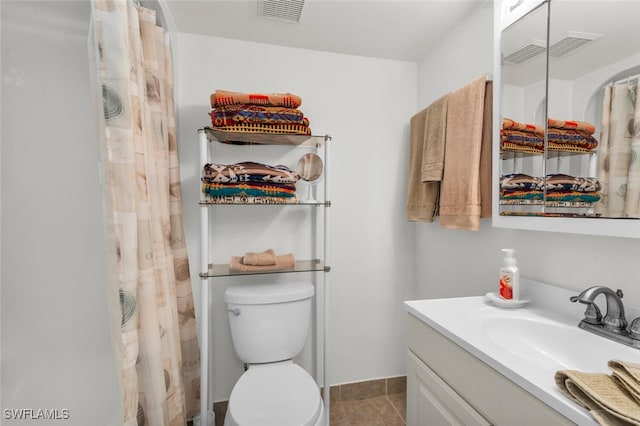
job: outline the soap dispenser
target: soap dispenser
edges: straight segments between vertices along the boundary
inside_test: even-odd
[[[506,300],[519,300],[520,298],[519,272],[516,260],[513,255],[515,250],[513,249],[501,249],[505,254],[503,265],[500,270],[499,277],[499,293],[502,298]]]

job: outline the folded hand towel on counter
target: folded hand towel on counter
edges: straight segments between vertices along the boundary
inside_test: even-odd
[[[276,265],[276,255],[273,249],[268,249],[262,252],[246,252],[241,260],[242,264],[247,265],[255,265],[259,266]]]
[[[441,227],[450,229],[479,230],[482,199],[480,189],[480,161],[482,149],[485,105],[486,77],[483,76],[448,95],[447,104],[447,116],[445,150],[445,164],[439,204],[440,220]]]
[[[229,266],[230,272],[254,272],[277,271],[291,269],[295,267],[295,258],[293,254],[289,253],[290,254],[280,255],[276,256],[274,265],[247,265],[242,262],[242,256],[232,256]]]
[[[444,150],[446,123],[447,97],[443,96],[424,109],[412,116],[410,123],[410,135],[407,200],[406,213],[407,220],[416,221],[433,222],[438,212],[438,201],[444,162]]]
[[[632,397],[640,404],[640,364],[615,360],[608,361],[608,366],[612,371],[614,377],[618,379],[620,384],[625,387]]]
[[[623,387],[619,386],[618,379],[610,375],[602,373],[588,373],[572,370],[562,370],[556,372],[554,377],[557,385],[566,396],[581,406],[589,410],[593,417],[602,425],[640,425],[640,405]]]
[[[292,108],[298,108],[302,103],[302,99],[297,95],[289,93],[246,93],[221,90],[216,90],[216,92],[210,95],[210,102],[212,107],[235,104],[248,104],[268,106],[278,106]]]

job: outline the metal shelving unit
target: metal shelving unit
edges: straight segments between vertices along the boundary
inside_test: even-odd
[[[322,311],[322,322],[316,321],[316,355],[322,360],[317,360],[316,384],[322,378],[322,395],[325,406],[327,418],[330,418],[330,403],[328,371],[328,337],[329,317],[328,306],[330,285],[329,246],[329,208],[331,204],[329,195],[329,157],[330,136],[299,135],[285,134],[228,132],[206,127],[198,130],[200,156],[200,171],[211,159],[210,143],[219,142],[230,144],[253,145],[272,145],[289,146],[293,149],[300,147],[312,148],[316,150],[323,150],[324,172],[324,192],[323,201],[271,204],[217,203],[207,199],[202,193],[199,204],[201,208],[200,221],[200,255],[201,301],[200,347],[201,355],[201,396],[200,419],[207,419],[207,414],[210,410],[208,382],[209,372],[209,286],[213,284],[214,278],[264,274],[275,274],[309,272],[322,273],[322,300],[316,298],[316,319],[319,318],[318,313]],[[323,238],[323,259],[298,260],[293,268],[279,271],[241,272],[230,272],[228,264],[214,264],[211,260],[209,219],[210,209],[216,206],[255,206],[255,205],[280,207],[297,206],[309,206],[323,209],[323,231],[320,237],[314,228],[314,238]],[[316,290],[320,282],[315,282]],[[317,214],[313,211],[307,214]]]

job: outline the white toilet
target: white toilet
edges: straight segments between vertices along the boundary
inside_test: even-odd
[[[228,288],[225,293],[225,301],[227,305],[233,344],[236,353],[249,367],[235,385],[230,396],[224,425],[231,426],[324,426],[328,424],[319,388],[312,377],[301,367],[293,363],[292,359],[302,351],[308,334],[311,315],[311,302],[315,288],[309,283],[287,283],[235,285]]]

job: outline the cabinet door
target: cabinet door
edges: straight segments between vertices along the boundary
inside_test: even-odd
[[[426,365],[410,351],[408,351],[407,376],[407,426],[460,426],[491,425],[482,416]]]

